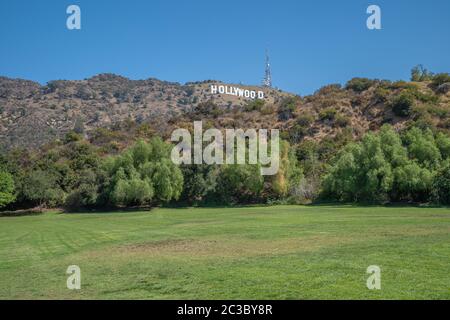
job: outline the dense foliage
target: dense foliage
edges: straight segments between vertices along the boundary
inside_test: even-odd
[[[9,173],[0,171],[0,208],[5,206],[15,200],[14,193],[14,183],[13,178]]]
[[[101,155],[104,149],[95,146],[76,133],[70,132],[63,141],[49,145],[37,152],[32,153],[22,150],[12,151],[3,157],[4,168],[13,173],[1,172],[0,196],[2,207],[16,199],[15,208],[35,206],[44,207],[64,207],[70,210],[116,207],[153,206],[170,203],[175,204],[237,204],[285,200],[294,196],[295,186],[299,184],[302,178],[302,171],[298,164],[294,151],[287,142],[282,142],[280,150],[280,168],[277,175],[269,177],[262,176],[259,165],[175,165],[169,156],[173,145],[165,142],[160,137],[153,137],[147,142],[141,139],[116,155]]]
[[[323,197],[340,201],[405,201],[426,202],[434,199],[442,203],[448,203],[447,191],[448,187],[448,161],[449,157],[448,148],[450,137],[440,134],[434,135],[429,129],[423,130],[415,127],[401,134],[395,132],[391,126],[385,124],[378,134],[369,133],[358,143],[352,143],[347,146],[337,155],[323,181]]]

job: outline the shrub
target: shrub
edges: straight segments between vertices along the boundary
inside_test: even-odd
[[[66,144],[73,142],[81,141],[83,139],[82,135],[77,133],[74,131],[69,131],[65,136],[63,141],[65,145]]]
[[[335,122],[333,123],[337,126],[342,128],[347,126],[351,124],[351,121],[349,117],[339,114],[335,117]]]
[[[446,73],[441,73],[434,76],[432,82],[432,86],[435,88],[437,88],[442,85],[446,83],[450,83],[450,74]]]
[[[319,90],[315,92],[315,95],[327,95],[339,92],[342,88],[341,84],[329,84],[331,85],[327,85],[319,89]]]
[[[403,117],[409,116],[411,113],[415,100],[413,95],[406,91],[395,97],[391,104],[391,107],[393,112],[396,116]]]
[[[413,91],[418,89],[418,85],[413,83],[408,82],[401,80],[393,83],[388,87],[391,89],[404,89],[413,90]]]
[[[373,80],[365,78],[354,78],[349,81],[348,81],[346,85],[346,89],[350,89],[354,91],[359,93],[364,91],[370,88],[370,87],[376,83],[376,80]]]
[[[247,112],[256,111],[261,111],[264,106],[265,102],[264,100],[259,99],[255,99],[244,106],[244,110]]]
[[[308,127],[309,126],[313,123],[315,119],[313,115],[310,113],[306,113],[301,115],[297,118],[297,125],[304,127]]]
[[[222,114],[223,114],[223,110],[211,100],[208,100],[208,101],[200,103],[196,106],[194,107],[194,111],[195,113],[203,116],[212,115],[216,117]]]
[[[387,89],[383,87],[378,87],[375,91],[375,98],[376,102],[381,103],[386,102],[388,99],[390,91]]]
[[[322,120],[326,120],[333,121],[337,113],[337,111],[335,108],[331,107],[329,108],[327,108],[321,111],[320,110],[319,117]]]
[[[296,98],[292,97],[290,97],[284,99],[281,104],[278,111],[278,116],[279,120],[284,121],[288,120],[294,117],[294,113],[296,109],[297,102]]]
[[[296,143],[300,142],[303,137],[307,135],[309,130],[309,126],[305,126],[297,124],[290,128],[289,129],[289,133],[288,137],[290,142]]]
[[[261,111],[260,111],[262,115],[266,115],[273,114],[275,111],[275,109],[273,105],[264,105],[266,106],[262,107]]]

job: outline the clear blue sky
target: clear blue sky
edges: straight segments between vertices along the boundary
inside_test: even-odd
[[[341,0],[279,0],[275,1],[247,0],[210,1],[204,0],[71,0],[44,0],[36,1],[14,0],[0,0],[0,75],[30,79],[43,83],[56,79],[83,79],[99,73],[111,72],[135,79],[154,77],[164,80],[182,82],[215,79],[233,83],[260,84],[264,71],[264,51],[267,46],[270,50],[274,85],[284,90],[304,95],[311,93],[327,83],[343,83],[355,76],[396,80],[409,78],[410,69],[419,62],[434,72],[450,72],[450,0]],[[82,30],[72,32],[66,28],[66,7],[71,4],[80,5],[82,13]],[[382,30],[371,31],[366,28],[366,9],[371,4],[380,5],[382,12]]]

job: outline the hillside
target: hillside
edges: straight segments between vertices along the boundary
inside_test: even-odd
[[[210,81],[182,84],[160,81],[155,79],[139,80],[133,80],[110,74],[101,74],[86,80],[78,81],[52,81],[44,86],[34,82],[25,80],[0,77],[0,137],[2,146],[8,148],[15,146],[36,147],[57,138],[61,138],[64,134],[71,130],[82,131],[89,135],[95,128],[116,127],[127,120],[140,124],[149,122],[156,124],[156,129],[164,131],[164,125],[171,119],[178,117],[194,108],[200,104],[210,100],[223,109],[243,107],[247,99],[223,94],[211,95],[209,85],[222,83],[217,81]],[[284,94],[271,89],[264,89],[268,103],[276,104]],[[239,85],[240,88],[254,90],[257,88]]]
[[[416,122],[446,130],[450,129],[450,101],[449,84],[446,79],[437,83],[427,82],[393,82],[354,78],[346,86],[330,85],[322,88],[311,96],[299,97],[279,90],[239,85],[234,86],[250,90],[262,90],[265,96],[263,101],[223,94],[211,94],[210,86],[223,84],[217,80],[182,84],[162,81],[156,79],[134,80],[111,74],[101,74],[82,81],[52,81],[44,86],[32,81],[0,77],[0,147],[8,149],[15,147],[38,147],[57,138],[61,139],[67,132],[74,130],[92,139],[98,138],[99,128],[108,128],[125,136],[120,139],[126,144],[130,134],[134,136],[141,126],[167,138],[173,129],[181,126],[189,127],[194,120],[203,120],[207,125],[222,128],[277,128],[282,130],[283,137],[295,144],[305,140],[320,140],[334,137],[343,132],[358,138],[369,130],[376,130],[384,123],[390,123],[399,129]]]
[[[136,81],[113,75],[101,75],[82,81],[55,81],[44,86],[28,81],[3,78],[0,83],[2,145],[5,150],[0,150],[0,172],[4,190],[1,205],[16,209],[46,205],[50,207],[63,206],[72,210],[113,206],[153,206],[168,202],[193,204],[282,203],[303,203],[317,200],[395,202],[402,201],[450,204],[450,75],[438,74],[416,82],[372,80],[363,78],[353,78],[344,86],[334,84],[323,87],[312,95],[301,97],[273,89],[221,84],[215,80],[181,85],[152,79]],[[282,138],[290,143],[283,142],[279,170],[274,176],[263,176],[257,166],[202,166],[192,165],[176,166],[170,159],[171,144],[167,143],[173,130],[180,128],[192,129],[193,122],[202,120],[204,128],[280,129]],[[251,90],[242,97],[234,96],[243,89]],[[260,89],[264,94],[259,100],[247,97],[260,94]]]

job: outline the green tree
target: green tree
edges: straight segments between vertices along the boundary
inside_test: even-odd
[[[357,177],[359,173],[359,165],[355,156],[361,152],[361,147],[357,144],[351,144],[339,153],[335,162],[331,167],[329,171],[325,176],[323,180],[323,192],[322,196],[327,199],[331,199],[341,201],[352,201],[356,200],[357,186]]]
[[[149,143],[140,140],[122,154],[105,162],[105,170],[108,174],[110,178],[106,185],[105,190],[111,203],[118,205],[150,205],[155,203],[166,202],[180,197],[183,186],[183,176],[180,169],[171,161],[170,156],[171,145],[165,143],[159,138],[152,138]]]
[[[387,199],[387,194],[391,189],[393,182],[393,177],[391,165],[386,159],[382,150],[380,137],[370,133],[363,137],[362,143],[349,145],[338,157],[335,163],[331,168],[324,180],[324,194],[343,201],[382,201]]]
[[[404,142],[406,143],[410,159],[411,158],[417,160],[419,164],[423,167],[432,168],[436,168],[441,160],[441,154],[439,149],[436,144],[433,133],[429,129],[423,130],[418,129],[420,128],[413,127],[405,133],[404,138]]]
[[[101,182],[99,178],[100,173],[91,169],[85,169],[78,173],[77,177],[76,177],[71,190],[67,197],[64,205],[66,209],[74,210],[78,210],[82,208],[95,207],[98,203],[98,199],[100,194],[99,190],[101,186]]]
[[[15,190],[14,185],[14,181],[12,175],[7,172],[1,171],[0,172],[0,208],[1,208],[15,201],[15,196],[14,192]]]
[[[59,187],[55,176],[48,172],[40,170],[36,170],[29,173],[25,178],[23,188],[23,192],[26,199],[31,201],[41,207],[44,206],[52,206],[63,203],[65,196],[63,191]]]
[[[261,174],[259,165],[241,164],[234,164],[232,165],[223,165],[220,170],[217,187],[216,196],[219,201],[227,204],[244,203],[257,202],[260,194],[263,189],[263,178]]]
[[[389,125],[383,125],[379,133],[382,151],[386,159],[391,165],[393,168],[408,164],[408,154],[406,148],[402,145],[402,141],[398,133]]]
[[[443,160],[450,158],[450,137],[447,135],[443,133],[439,132],[439,134],[438,132],[435,139],[436,143],[436,144],[441,154]]]
[[[432,186],[433,176],[432,172],[425,168],[421,168],[416,162],[410,161],[408,164],[394,169],[394,175],[395,181],[392,190],[392,198],[395,200],[402,200],[425,201],[429,199]]]
[[[433,183],[433,194],[434,198],[437,202],[442,204],[449,205],[450,203],[450,162],[448,159],[437,172],[434,178]]]
[[[202,165],[191,165],[182,165],[181,168],[184,182],[183,187],[183,191],[181,197],[180,196],[181,201],[186,202],[190,204],[198,203],[206,200],[206,196],[209,194],[214,193],[217,185],[217,176],[218,168],[214,166],[202,164]]]

